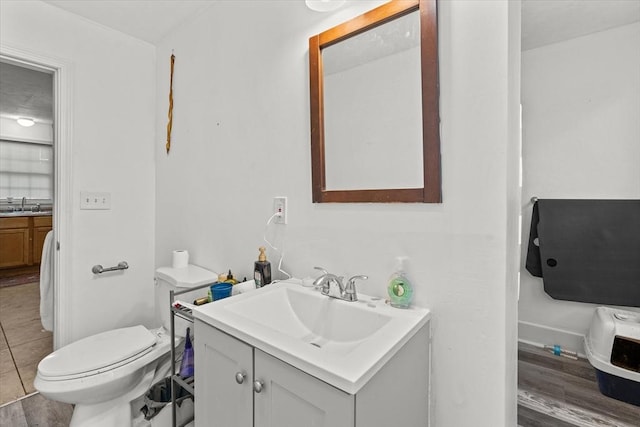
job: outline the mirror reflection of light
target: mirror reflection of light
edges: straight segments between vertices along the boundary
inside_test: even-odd
[[[29,118],[18,118],[17,121],[18,124],[24,127],[30,127],[34,125],[35,123],[35,121],[33,119]]]
[[[345,0],[305,0],[307,7],[312,10],[320,12],[325,12],[332,11],[337,9],[345,3]]]

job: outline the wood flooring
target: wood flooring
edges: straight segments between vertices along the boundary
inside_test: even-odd
[[[640,427],[640,407],[629,404],[603,395],[599,392],[595,376],[595,370],[586,359],[581,358],[576,361],[554,355],[534,346],[520,343],[518,355],[518,425],[525,427]]]

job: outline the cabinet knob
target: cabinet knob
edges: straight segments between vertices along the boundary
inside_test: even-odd
[[[246,373],[241,372],[237,372],[235,375],[235,379],[238,384],[243,384],[244,380],[246,377]]]
[[[256,380],[253,384],[254,391],[257,393],[260,393],[263,389],[264,387],[264,383],[262,381]]]

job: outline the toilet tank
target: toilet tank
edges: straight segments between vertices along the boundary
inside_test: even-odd
[[[167,331],[170,331],[171,324],[170,321],[171,316],[170,305],[170,291],[172,290],[176,292],[207,284],[211,284],[217,281],[218,274],[198,266],[189,264],[187,267],[180,268],[166,267],[161,267],[156,270],[154,293],[155,295],[155,317]],[[175,299],[190,303],[199,297],[206,296],[208,292],[207,288],[197,290],[179,295]],[[176,336],[184,337],[186,329],[191,323],[177,317],[176,316],[175,329]]]

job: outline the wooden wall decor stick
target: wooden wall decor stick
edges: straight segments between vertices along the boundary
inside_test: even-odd
[[[170,78],[169,106],[168,116],[167,133],[166,151],[169,155],[171,144],[172,118],[173,120],[173,80],[174,70],[175,56],[176,55],[172,54],[170,60],[171,67]]]

